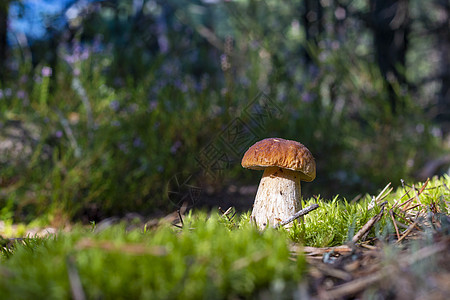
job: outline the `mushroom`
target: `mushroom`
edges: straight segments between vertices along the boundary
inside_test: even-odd
[[[241,163],[243,167],[256,170],[264,170],[263,175],[258,188],[252,212],[251,219],[255,221],[258,228],[263,229],[268,225],[273,226],[289,218],[301,209],[301,188],[300,181],[313,181],[316,176],[316,168],[314,158],[308,149],[300,143],[295,141],[278,138],[267,138],[256,143],[248,149],[244,155]]]

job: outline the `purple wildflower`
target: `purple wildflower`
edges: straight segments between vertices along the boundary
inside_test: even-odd
[[[347,14],[345,9],[343,7],[339,7],[335,10],[334,14],[337,20],[344,20],[346,18],[346,14]]]
[[[69,64],[74,64],[76,61],[76,57],[73,55],[64,55],[64,60]]]
[[[152,111],[156,109],[158,105],[158,102],[155,100],[153,100],[149,102],[149,110]]]
[[[28,76],[26,75],[22,75],[20,79],[20,83],[23,84],[27,83],[28,80]]]
[[[82,47],[80,43],[78,42],[80,41],[75,41],[73,45],[73,55],[76,55],[74,56],[79,57],[82,51]]]
[[[175,154],[180,147],[181,147],[182,143],[178,140],[176,141],[175,142],[170,149],[170,152],[173,154]]]
[[[120,143],[119,145],[119,149],[125,154],[127,154],[129,152],[128,149],[127,145],[123,143]]]
[[[197,81],[196,83],[195,81],[195,91],[197,92],[201,92],[203,91],[203,87],[202,83]]]
[[[135,138],[133,142],[133,146],[136,148],[140,148],[143,144],[142,140],[138,137],[136,138]]]
[[[81,72],[79,68],[74,68],[73,71],[73,75],[77,77],[79,76]]]
[[[310,93],[308,92],[304,92],[302,95],[302,101],[307,102],[312,102],[314,100],[314,96]]]
[[[94,38],[93,44],[92,48],[93,52],[98,53],[102,51],[103,49],[102,44],[103,36],[101,34],[97,34]]]
[[[119,127],[121,125],[120,121],[116,120],[115,120],[111,122],[111,125],[115,127]]]
[[[239,78],[240,84],[242,84],[242,86],[247,87],[249,87],[251,82],[250,81],[248,78],[249,77],[243,76]]]
[[[42,83],[42,77],[37,74],[35,74],[33,78],[35,82],[39,84]]]
[[[109,104],[111,105],[109,105],[112,110],[117,111],[119,110],[120,106],[120,105],[119,101],[115,100],[114,100]]]
[[[16,93],[18,99],[23,99],[27,96],[26,95],[25,91],[21,90],[17,91],[17,95]]]
[[[41,71],[42,76],[45,77],[50,77],[52,74],[52,69],[50,67],[46,66],[44,66]]]
[[[135,113],[139,108],[139,106],[135,103],[133,103],[129,105],[127,109],[128,112],[131,113]]]
[[[181,79],[176,79],[174,82],[175,87],[177,87],[180,91],[185,92],[187,92],[188,88],[187,88],[186,84],[183,83]]]
[[[85,48],[80,55],[80,60],[85,60],[89,58],[90,54],[90,50],[87,48]]]
[[[319,75],[319,71],[320,71],[318,67],[316,65],[312,64],[310,64],[308,68],[308,72],[311,76],[313,78],[317,77]]]
[[[163,54],[167,53],[169,50],[169,43],[168,39],[166,35],[159,35],[157,39],[158,40],[158,44],[160,49],[160,52]]]

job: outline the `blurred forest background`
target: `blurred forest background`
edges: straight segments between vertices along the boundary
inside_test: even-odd
[[[450,2],[446,0],[347,0],[260,1],[106,0],[102,1],[76,0],[53,1],[2,0],[0,4],[0,218],[29,221],[39,216],[55,223],[59,219],[95,220],[132,211],[149,214],[174,210],[185,200],[196,206],[251,207],[261,172],[241,169],[240,160],[247,147],[257,140],[269,137],[280,137],[300,141],[310,149],[317,161],[317,179],[302,186],[304,197],[341,195],[350,200],[363,193],[374,193],[391,181],[395,185],[448,172],[450,163]]]

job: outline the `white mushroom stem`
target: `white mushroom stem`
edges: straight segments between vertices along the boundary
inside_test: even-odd
[[[263,229],[268,225],[273,226],[289,218],[301,209],[301,197],[300,174],[299,172],[294,171],[277,167],[270,167],[265,169],[264,173],[259,185],[251,217],[256,223],[259,229]]]

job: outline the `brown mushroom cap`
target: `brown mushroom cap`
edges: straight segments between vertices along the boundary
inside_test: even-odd
[[[302,181],[313,181],[316,176],[316,167],[314,158],[308,149],[302,144],[298,142],[290,140],[286,140],[281,138],[267,138],[256,143],[247,150],[243,158],[241,163],[244,168],[259,170],[274,166],[300,172]]]

